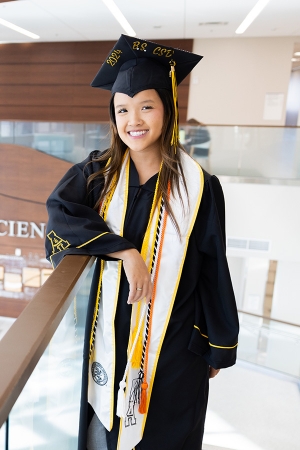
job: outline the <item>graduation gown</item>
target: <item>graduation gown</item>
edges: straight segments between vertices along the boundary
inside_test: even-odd
[[[174,305],[159,359],[144,434],[141,442],[136,446],[136,450],[201,450],[208,393],[208,377],[209,365],[217,369],[231,366],[235,363],[238,328],[237,311],[225,253],[225,213],[223,193],[218,179],[204,171],[204,188],[201,203],[191,235]],[[92,160],[99,152],[92,152],[86,160],[72,167],[59,183],[47,201],[49,219],[47,227],[46,252],[49,259],[55,265],[67,254],[80,254],[91,255],[108,260],[107,254],[126,249],[135,248],[140,251],[148,221],[157,179],[156,174],[140,187],[137,171],[131,160],[128,198],[123,237],[112,234],[94,207],[103,186],[101,179],[94,181],[87,192],[86,177],[100,169],[100,163]],[[127,304],[129,288],[125,273],[122,272],[115,322],[116,356],[115,381],[115,404],[119,382],[122,378],[127,359],[127,348],[130,325],[131,306]],[[79,437],[79,450],[87,449],[87,431],[94,415],[92,408],[87,402],[87,392],[89,340],[99,275],[99,260],[97,261],[91,288],[87,317],[84,351],[81,411]],[[92,450],[116,450],[120,419],[116,415],[111,432],[104,430],[105,440],[103,447],[99,444],[90,444]],[[100,422],[94,429],[99,433]]]

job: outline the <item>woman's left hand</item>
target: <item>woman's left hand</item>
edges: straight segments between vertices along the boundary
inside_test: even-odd
[[[214,378],[220,371],[220,369],[215,369],[211,366],[209,366],[209,378]]]
[[[123,266],[129,285],[129,294],[127,303],[130,304],[140,301],[145,298],[146,303],[150,303],[153,287],[150,274],[146,265],[140,253],[135,249],[128,249],[122,251],[114,252],[107,255],[117,259],[123,260]]]

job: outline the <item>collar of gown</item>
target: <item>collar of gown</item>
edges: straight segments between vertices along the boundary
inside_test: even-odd
[[[136,168],[134,163],[132,159],[130,159],[130,168],[129,183],[129,187],[133,187],[142,189],[147,191],[154,192],[155,190],[158,174],[158,173],[155,174],[150,178],[142,185],[140,185],[139,176]]]

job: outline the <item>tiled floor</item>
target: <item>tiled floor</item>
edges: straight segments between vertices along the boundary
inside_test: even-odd
[[[205,443],[235,450],[300,450],[300,381],[267,369],[262,369],[249,363],[238,361],[237,365],[222,371],[210,382],[210,393],[204,440]]]

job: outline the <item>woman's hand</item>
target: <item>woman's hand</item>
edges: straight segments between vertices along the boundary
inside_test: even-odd
[[[214,378],[220,371],[220,369],[215,369],[211,366],[209,366],[209,378]]]
[[[140,253],[135,249],[130,249],[121,251],[108,254],[108,256],[118,259],[123,259],[123,266],[129,285],[129,295],[127,303],[130,304],[137,302],[145,298],[147,303],[149,303],[151,298],[153,288],[149,272],[145,263]]]

